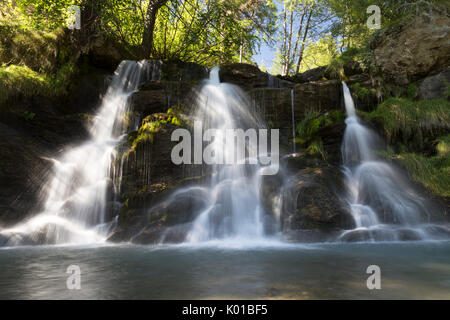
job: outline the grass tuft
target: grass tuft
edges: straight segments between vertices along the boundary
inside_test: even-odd
[[[419,129],[423,136],[425,133],[432,133],[439,130],[448,130],[450,127],[450,102],[442,99],[434,100],[413,101],[409,99],[401,98],[389,98],[377,107],[377,109],[370,113],[365,113],[365,116],[382,124],[386,138],[390,141],[398,137],[402,137],[405,140],[416,135]]]

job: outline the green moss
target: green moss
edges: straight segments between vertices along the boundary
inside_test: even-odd
[[[187,124],[182,117],[182,111],[186,108],[181,105],[177,105],[168,109],[167,113],[158,113],[150,115],[144,118],[141,126],[137,132],[133,132],[133,134],[129,134],[129,141],[131,145],[131,149],[130,152],[134,152],[139,144],[146,143],[152,143],[154,139],[154,134],[158,132],[163,127],[169,124],[181,127],[186,126]]]
[[[299,144],[305,148],[307,153],[314,156],[319,156],[325,160],[326,158],[326,154],[323,147],[323,143],[321,139],[318,135],[319,130],[333,125],[340,122],[344,122],[345,116],[342,112],[335,110],[328,113],[322,115],[317,112],[313,111],[306,114],[302,121],[298,124],[296,129],[297,135],[294,142]]]
[[[354,84],[350,85],[352,94],[356,95],[360,101],[368,101],[374,96],[376,96],[376,90],[373,88],[369,89],[364,87],[362,87],[360,83],[356,83]]]
[[[442,99],[436,100],[413,101],[408,99],[400,98],[389,98],[377,107],[377,109],[370,113],[365,113],[365,117],[374,120],[382,124],[387,139],[391,142],[394,137],[402,136],[405,139],[418,134],[418,129],[423,134],[439,129],[446,130],[450,128],[450,102]]]

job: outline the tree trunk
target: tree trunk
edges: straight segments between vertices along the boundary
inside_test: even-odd
[[[80,9],[80,24],[81,28],[73,30],[71,34],[72,43],[77,47],[79,52],[86,52],[90,50],[90,44],[93,39],[97,36],[100,30],[100,16],[102,9],[102,2],[98,0],[85,0],[81,2]]]
[[[157,15],[158,11],[168,0],[149,0],[147,11],[144,23],[144,28],[142,42],[142,49],[143,55],[146,59],[151,56],[153,48],[153,36],[155,25]]]
[[[309,30],[311,17],[314,10],[314,8],[311,8],[311,10],[309,13],[308,17],[305,31],[303,39],[301,48],[297,65],[296,70],[296,74],[298,74],[299,73],[300,65],[302,61],[305,48],[307,35]]]
[[[282,71],[282,75],[285,76],[286,74],[287,64],[286,66],[287,60],[286,50],[287,48],[287,36],[288,38],[287,31],[287,10],[286,3],[284,3],[283,12],[283,42],[282,47],[280,52],[281,58]]]

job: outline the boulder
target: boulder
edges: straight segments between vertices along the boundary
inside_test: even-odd
[[[283,195],[283,207],[281,215],[281,223],[283,232],[291,230],[318,230],[326,232],[353,228],[354,222],[350,213],[350,209],[346,203],[341,197],[341,192],[345,192],[344,179],[343,175],[339,169],[334,167],[328,166],[323,163],[323,166],[318,168],[307,168],[298,170],[295,175],[291,176],[287,183],[285,188],[286,192]]]
[[[145,207],[140,206],[138,209],[130,209],[130,205],[126,205],[125,210],[122,210],[117,228],[108,238],[109,241],[117,242],[130,241],[141,244],[154,244],[164,242],[168,242],[172,243],[183,242],[192,222],[206,207],[208,203],[208,199],[202,189],[186,185],[183,191],[175,188],[158,193],[154,193],[153,201]]]
[[[315,68],[306,71],[300,74],[295,75],[292,79],[294,82],[298,83],[302,83],[314,81],[318,81],[326,79],[330,79],[330,75],[327,71],[327,66],[323,66]]]

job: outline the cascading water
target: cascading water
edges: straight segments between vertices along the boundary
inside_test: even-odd
[[[47,194],[43,212],[23,223],[10,229],[1,230],[1,233],[9,237],[8,245],[13,245],[27,243],[69,243],[74,244],[103,242],[112,223],[107,221],[106,213],[107,193],[108,185],[112,184],[110,177],[112,159],[116,145],[120,142],[123,131],[122,118],[127,109],[127,101],[129,96],[138,89],[139,84],[143,81],[160,77],[160,63],[156,61],[123,61],[118,67],[103,99],[98,113],[90,129],[90,140],[77,147],[67,150],[58,160],[52,160],[54,164],[54,174],[49,178],[44,190]]]
[[[344,238],[355,232],[366,232],[361,240],[416,240],[433,238],[429,231],[434,229],[428,223],[430,215],[426,200],[417,194],[409,184],[406,178],[394,167],[388,163],[380,160],[376,156],[375,151],[380,145],[380,138],[372,131],[363,125],[356,113],[354,103],[349,89],[343,81],[343,91],[347,115],[346,122],[347,126],[344,135],[342,147],[342,156],[348,191],[347,199],[356,225],[356,230],[346,232],[341,236]]]
[[[197,216],[187,237],[188,242],[200,242],[218,239],[260,240],[265,238],[265,223],[266,217],[263,211],[260,198],[261,178],[262,171],[268,169],[258,164],[245,165],[245,161],[250,159],[245,157],[232,164],[213,164],[211,168],[212,174],[211,182],[208,192],[209,204],[206,209]],[[219,74],[219,67],[214,67],[210,73],[210,78],[206,81],[199,94],[196,103],[197,108],[194,117],[202,122],[204,129],[214,129],[225,137],[225,131],[231,129],[263,129],[267,127],[258,116],[250,113],[250,102],[244,92],[235,85],[220,83]],[[216,137],[209,146],[216,155],[221,155],[226,163],[231,163],[236,153],[236,145],[225,139],[221,139]],[[249,155],[264,156],[264,151],[258,150],[258,146],[247,143],[245,149]]]

